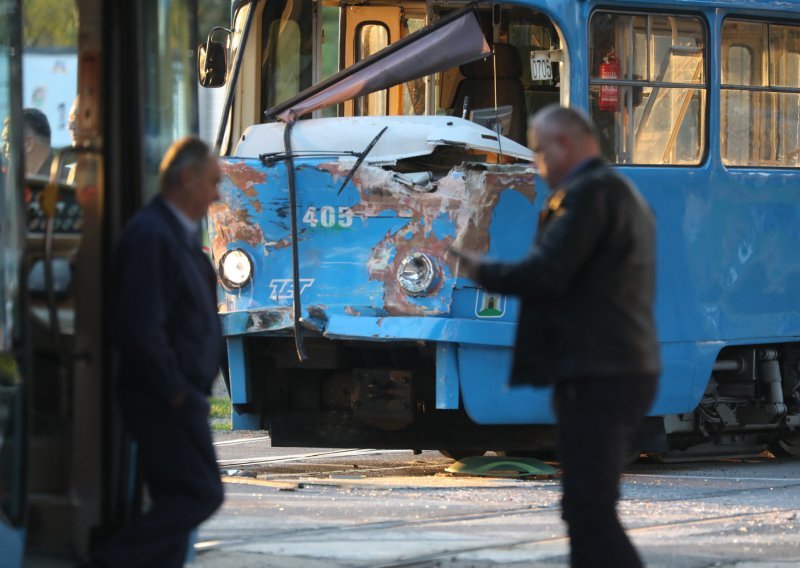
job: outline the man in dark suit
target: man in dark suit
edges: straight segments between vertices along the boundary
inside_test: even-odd
[[[47,116],[36,108],[25,108],[22,115],[23,131],[23,141],[25,176],[49,177],[50,169],[54,154],[51,145],[51,130]],[[8,159],[8,147],[9,125],[8,118],[5,118],[2,139],[4,146],[5,158]]]
[[[527,258],[517,263],[488,262],[461,252],[460,271],[489,290],[522,298],[511,379],[511,385],[554,386],[553,405],[558,419],[558,448],[563,470],[562,516],[567,523],[571,544],[572,567],[641,567],[641,562],[617,517],[618,486],[629,440],[654,400],[660,368],[659,348],[653,312],[655,279],[655,220],[649,207],[631,183],[609,167],[602,158],[594,126],[584,114],[552,104],[533,116],[528,133],[539,173],[553,190],[541,213],[536,240]]]
[[[139,212],[126,227],[117,247],[113,312],[115,317],[116,345],[120,354],[119,397],[124,424],[137,443],[143,472],[153,504],[101,550],[96,559],[101,566],[183,566],[191,531],[215,512],[223,502],[223,491],[209,429],[207,396],[220,364],[223,348],[215,298],[215,274],[208,259],[202,251],[198,235],[199,224],[211,203],[217,199],[220,168],[204,142],[190,137],[178,141],[169,148],[160,166],[160,194]]]

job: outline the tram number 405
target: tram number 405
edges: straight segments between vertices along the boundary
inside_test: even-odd
[[[303,223],[312,227],[321,226],[325,228],[332,228],[336,226],[343,228],[347,228],[352,226],[354,214],[350,207],[341,206],[337,208],[330,206],[323,206],[319,208],[313,206],[308,208],[303,216]]]

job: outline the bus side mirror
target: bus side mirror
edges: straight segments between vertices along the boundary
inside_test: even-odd
[[[198,79],[201,86],[207,88],[214,88],[223,86],[226,82],[227,68],[227,52],[223,42],[209,41],[198,46]]]

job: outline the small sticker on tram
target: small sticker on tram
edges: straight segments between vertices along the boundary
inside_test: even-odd
[[[505,314],[506,306],[506,297],[502,295],[490,293],[482,290],[477,290],[475,313],[478,318],[500,318]]]

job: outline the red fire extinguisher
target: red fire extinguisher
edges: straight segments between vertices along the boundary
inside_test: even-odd
[[[598,103],[598,111],[615,111],[619,110],[619,86],[601,85]],[[599,79],[619,79],[621,71],[619,60],[614,52],[610,52],[603,57],[603,62],[599,67]]]

